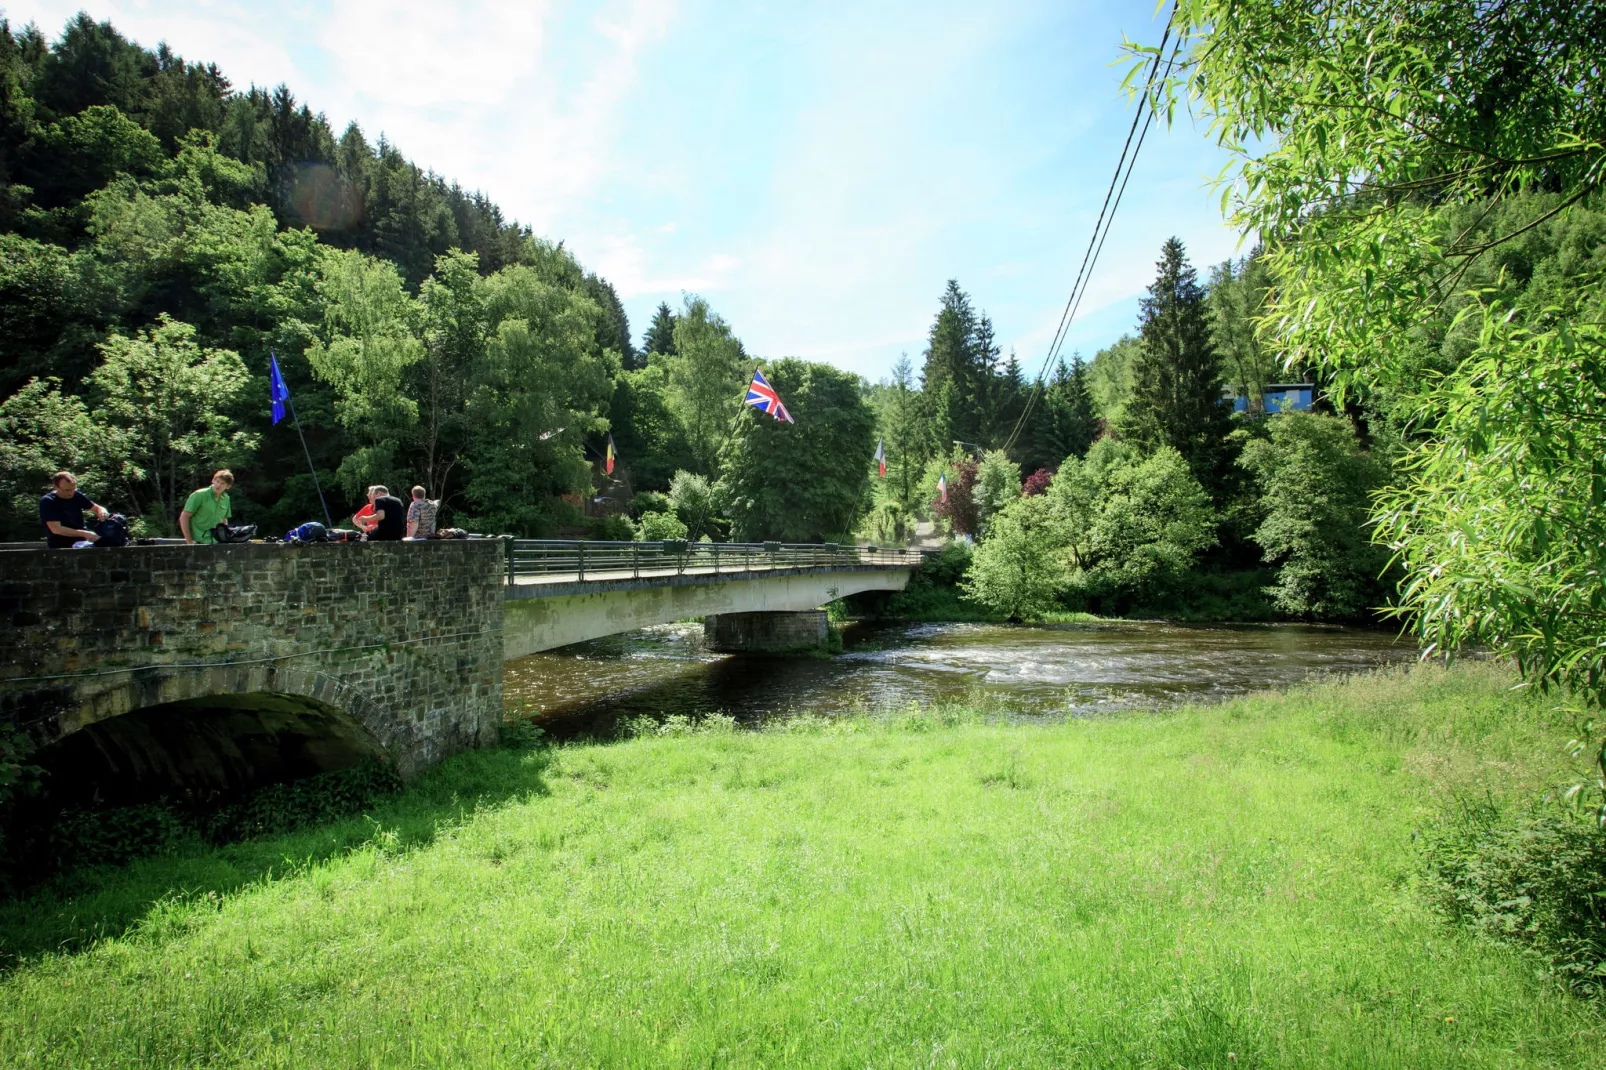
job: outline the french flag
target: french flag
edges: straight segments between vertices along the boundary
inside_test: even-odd
[[[884,447],[884,441],[878,439],[878,444],[874,459],[878,462],[878,473],[879,477],[884,478],[887,470]]]

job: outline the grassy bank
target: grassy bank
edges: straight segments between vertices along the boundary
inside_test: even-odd
[[[482,752],[451,761],[369,816],[293,835],[140,862],[112,874],[79,874],[47,897],[0,909],[0,941],[25,956],[0,981],[0,1058],[23,1065],[242,1063],[308,1065],[1401,1066],[1597,1065],[1606,1040],[1606,1015],[1567,994],[1522,954],[1443,921],[1417,887],[1423,865],[1412,837],[1458,798],[1528,792],[1547,775],[1565,729],[1510,693],[1498,669],[1474,666],[1358,679],[1171,714],[1052,726],[988,723],[939,714],[797,726],[791,731],[660,736],[619,744]]]

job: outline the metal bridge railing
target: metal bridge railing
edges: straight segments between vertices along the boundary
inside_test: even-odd
[[[922,560],[921,550],[828,544],[752,543],[694,543],[683,541],[621,542],[506,539],[508,582],[575,582],[587,580],[653,577],[686,574],[721,574],[781,569],[871,566],[914,567]]]

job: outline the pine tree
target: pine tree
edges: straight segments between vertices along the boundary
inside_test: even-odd
[[[1203,484],[1213,488],[1218,481],[1225,437],[1230,428],[1230,409],[1223,401],[1221,360],[1212,340],[1205,293],[1179,239],[1171,238],[1163,246],[1156,279],[1141,303],[1140,348],[1133,365],[1132,394],[1119,425],[1120,434],[1149,452],[1169,444],[1180,453]]]
[[[1079,354],[1074,354],[1069,366],[1062,358],[1057,364],[1052,383],[1046,389],[1042,407],[1045,413],[1044,450],[1051,464],[1056,466],[1069,457],[1081,458],[1096,438],[1100,429],[1094,401],[1089,383],[1088,367]]]
[[[677,352],[674,339],[674,328],[677,317],[666,302],[661,302],[654,314],[653,318],[644,336],[641,350],[643,354],[655,353],[673,355]]]
[[[988,411],[990,373],[985,352],[997,357],[992,341],[991,325],[984,316],[978,317],[956,279],[948,280],[940,309],[930,332],[922,376],[922,388],[926,401],[932,444],[937,452],[945,451],[951,440],[980,441]]]

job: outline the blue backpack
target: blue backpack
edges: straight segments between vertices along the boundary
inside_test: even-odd
[[[323,542],[328,541],[328,534],[324,525],[316,522],[308,522],[291,529],[286,535],[284,541],[288,543],[300,543]]]

